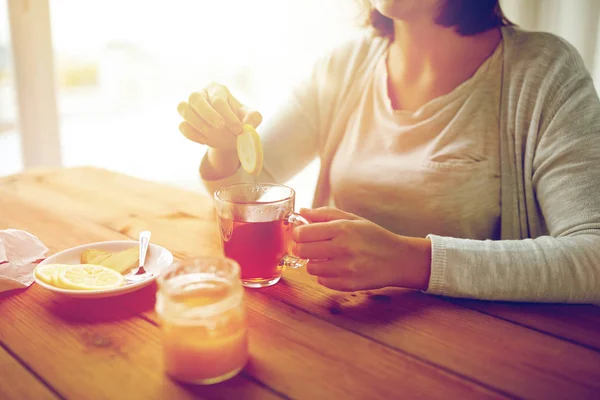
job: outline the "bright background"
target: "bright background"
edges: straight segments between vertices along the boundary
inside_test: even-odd
[[[192,190],[203,190],[196,171],[204,148],[183,138],[177,128],[181,120],[176,111],[177,104],[211,81],[224,82],[241,101],[260,110],[267,119],[274,112],[285,93],[320,54],[356,33],[358,9],[355,0],[173,0],[165,1],[117,0],[49,0],[56,75],[63,166],[93,165],[148,179],[186,187]],[[590,68],[597,77],[599,64],[589,50],[591,38],[594,51],[598,35],[597,24],[583,32],[578,19],[593,11],[597,22],[598,6],[590,11],[588,0],[557,1],[553,0],[506,0],[507,14],[525,27],[553,31],[571,40],[585,56]],[[0,176],[20,172],[23,168],[20,147],[15,88],[6,2],[0,0]],[[289,183],[298,189],[300,205],[308,205],[312,196],[316,170],[314,165]],[[551,22],[564,15],[571,19],[561,23]],[[557,11],[567,3],[567,12]]]
[[[212,1],[190,0],[160,1],[125,0],[83,1],[79,0],[50,0],[50,11],[57,79],[62,161],[64,166],[93,165],[148,179],[201,190],[197,169],[204,147],[184,139],[177,129],[181,119],[176,110],[177,104],[211,81],[225,83],[240,100],[260,110],[266,118],[273,112],[289,87],[307,70],[318,55],[356,32],[357,7],[352,0],[226,0]],[[18,133],[14,79],[10,58],[7,4],[0,1],[0,175],[15,173],[23,169]],[[310,187],[312,180],[310,175],[306,184]],[[307,190],[305,200],[313,195]]]

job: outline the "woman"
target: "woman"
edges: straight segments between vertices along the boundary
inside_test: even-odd
[[[370,0],[371,22],[376,31],[341,47],[318,62],[308,80],[295,91],[275,118],[261,127],[266,167],[257,180],[285,182],[318,156],[321,163],[313,210],[302,210],[303,215],[315,223],[295,229],[296,255],[313,260],[306,269],[328,288],[349,291],[395,286],[417,289],[440,295],[496,300],[555,302],[600,302],[600,104],[591,79],[574,47],[554,35],[521,31],[506,21],[496,0]],[[211,190],[223,185],[255,179],[241,171],[235,152],[235,135],[241,133],[241,123],[260,124],[261,114],[239,103],[224,86],[214,84],[190,96],[190,103],[180,103],[179,111],[185,120],[179,128],[186,137],[210,147],[199,168],[202,178]]]

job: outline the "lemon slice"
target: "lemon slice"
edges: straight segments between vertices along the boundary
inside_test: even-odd
[[[35,268],[35,272],[36,276],[43,282],[52,285],[57,286],[58,275],[59,271],[63,269],[69,265],[63,264],[47,264],[45,265],[41,265]]]
[[[237,136],[237,140],[236,144],[238,157],[243,169],[250,174],[257,176],[261,173],[263,162],[263,153],[261,140],[258,134],[252,125],[244,124],[243,127],[243,133]]]
[[[81,264],[79,265],[73,265],[59,270],[58,277],[58,286],[65,288],[79,290],[103,290],[116,288],[122,286],[124,282],[124,278],[119,272],[103,266],[87,264]]]

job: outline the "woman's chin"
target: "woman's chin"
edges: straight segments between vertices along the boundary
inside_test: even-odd
[[[397,20],[410,20],[423,17],[424,16],[433,16],[439,7],[439,0],[371,0],[373,7],[383,15],[389,18]]]

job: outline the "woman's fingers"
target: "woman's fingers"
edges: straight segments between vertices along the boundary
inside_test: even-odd
[[[307,272],[311,275],[322,277],[334,277],[339,276],[342,274],[340,261],[336,260],[310,260],[306,266]]]
[[[219,129],[225,127],[225,121],[221,115],[215,109],[209,102],[207,93],[203,90],[204,91],[196,92],[192,93],[189,97],[188,102],[192,109],[204,120],[210,125],[214,128]]]
[[[294,229],[292,233],[293,240],[299,243],[329,240],[339,235],[342,228],[340,224],[335,221],[330,222],[320,222],[299,226]]]
[[[295,256],[304,259],[325,259],[332,258],[344,255],[343,249],[339,246],[337,246],[331,241],[327,240],[325,241],[302,243],[295,243],[293,252]]]
[[[315,209],[301,209],[300,214],[312,222],[325,222],[337,220],[358,220],[361,218],[353,214],[348,213],[338,209],[329,207],[323,207]]]
[[[241,119],[243,124],[249,124],[256,128],[261,124],[262,120],[262,115],[257,111],[246,106],[243,105],[238,108],[238,114]]]
[[[247,123],[256,127],[262,122],[262,116],[258,112],[243,105],[233,97],[226,86],[214,83],[201,90],[193,93],[189,97],[187,102],[181,102],[178,107],[178,111],[187,124],[180,125],[180,131],[191,140],[208,145],[208,147],[231,150],[236,148],[236,135],[241,134],[243,130],[242,123]]]
[[[215,111],[218,112],[223,119],[228,129],[233,133],[237,135],[242,133],[242,125],[238,117],[231,108],[229,100],[230,94],[222,85],[211,85],[206,89],[207,96],[210,103]]]
[[[187,122],[185,121],[179,125],[179,129],[182,134],[188,139],[195,142],[202,144],[207,144],[208,140],[206,136],[202,133],[197,130]]]
[[[331,289],[340,291],[344,291],[349,292],[358,290],[358,289],[354,282],[344,277],[319,277],[318,280],[319,284]]]
[[[187,122],[197,131],[205,135],[213,128],[205,121],[192,109],[188,103],[184,102],[180,102],[177,108],[178,112],[186,122]]]

